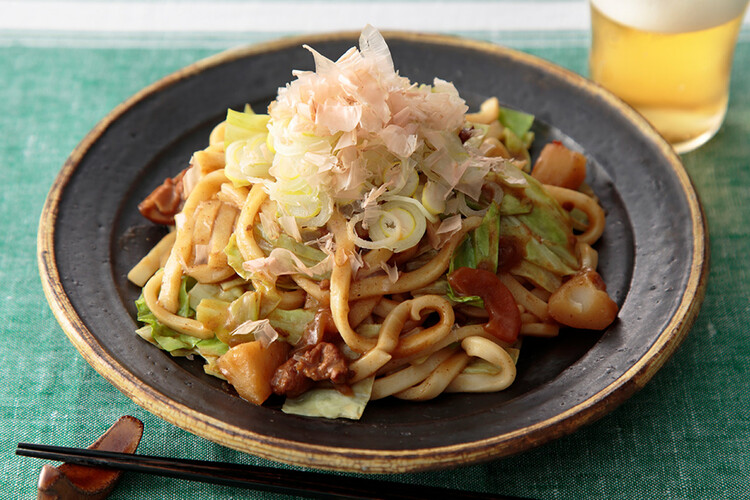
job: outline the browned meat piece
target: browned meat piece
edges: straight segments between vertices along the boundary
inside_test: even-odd
[[[294,397],[308,390],[313,382],[329,380],[335,384],[345,384],[350,375],[347,363],[342,353],[334,344],[323,342],[297,352],[286,362],[277,369],[271,383],[273,389],[276,394]]]
[[[560,141],[554,141],[544,146],[533,168],[531,175],[542,183],[577,190],[585,180],[587,169],[586,165],[587,161],[585,156],[564,146]]]
[[[289,397],[295,397],[300,395],[312,387],[313,383],[312,379],[297,371],[295,366],[297,362],[294,358],[290,358],[276,370],[271,381],[271,386],[274,393],[280,395],[285,395]]]
[[[174,217],[181,209],[184,201],[183,196],[183,186],[182,179],[185,173],[185,169],[173,178],[168,178],[138,205],[138,209],[143,216],[153,222],[159,224],[170,225],[174,224]]]
[[[329,308],[321,308],[316,313],[313,320],[309,323],[305,329],[301,339],[295,346],[298,349],[302,349],[308,346],[312,346],[322,342],[332,342],[340,338],[331,313]]]
[[[295,354],[292,359],[297,359],[296,369],[315,381],[330,380],[336,384],[345,383],[349,376],[349,370],[345,359],[342,353],[333,343],[322,342],[305,351]]]
[[[472,131],[473,127],[469,128],[462,128],[459,132],[459,139],[460,139],[462,143],[464,143],[469,139],[470,139],[472,135]]]

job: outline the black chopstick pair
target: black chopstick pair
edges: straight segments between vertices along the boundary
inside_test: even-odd
[[[95,466],[201,482],[314,498],[372,499],[376,498],[401,499],[448,498],[455,499],[489,499],[522,500],[515,497],[411,484],[357,477],[341,476],[315,472],[279,469],[221,462],[180,459],[27,443],[19,443],[16,451],[17,455],[90,466]]]

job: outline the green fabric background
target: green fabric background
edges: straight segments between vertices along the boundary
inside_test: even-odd
[[[701,197],[709,221],[712,259],[707,297],[696,323],[683,345],[644,389],[609,415],[567,437],[511,458],[444,471],[389,476],[393,480],[547,499],[639,499],[750,498],[750,351],[747,325],[750,306],[750,35],[744,30],[735,57],[730,108],[724,127],[708,145],[682,157]],[[0,499],[34,498],[41,461],[14,456],[15,444],[22,441],[85,447],[123,413],[142,418],[147,429],[139,451],[146,454],[283,466],[227,449],[185,432],[149,414],[121,394],[90,367],[68,341],[49,310],[42,291],[35,258],[37,225],[46,194],[66,157],[90,129],[116,105],[154,80],[240,40],[205,40],[202,48],[190,43],[160,43],[159,37],[145,38],[142,48],[95,49],[99,35],[91,35],[90,43],[35,46],[31,36],[24,43],[0,45],[0,375]],[[127,473],[111,499],[280,498],[274,495]],[[587,35],[578,33],[505,34],[472,32],[471,36],[520,48],[586,75]],[[242,38],[242,44],[275,37],[269,34]]]

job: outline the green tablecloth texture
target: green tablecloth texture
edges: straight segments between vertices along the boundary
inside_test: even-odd
[[[701,313],[683,345],[644,389],[609,415],[567,437],[511,458],[451,470],[389,476],[393,480],[545,499],[647,499],[750,498],[750,345],[748,339],[750,308],[750,34],[745,27],[736,53],[730,107],[724,127],[708,145],[682,157],[703,202],[709,223],[712,262],[707,295]],[[186,65],[220,50],[207,42],[206,47],[160,45],[118,48],[95,48],[93,43],[56,47],[26,43],[0,45],[0,407],[0,499],[34,498],[41,461],[14,456],[15,444],[22,441],[85,447],[121,415],[131,414],[143,420],[146,430],[140,453],[287,467],[234,451],[189,434],[149,414],[120,393],[89,366],[68,341],[49,310],[42,291],[35,258],[37,225],[46,194],[67,156],[90,129],[114,107],[142,87]],[[275,495],[127,473],[111,499],[175,499],[280,498]],[[473,32],[470,36],[511,45],[586,75],[587,34],[506,34]],[[269,33],[242,39],[245,44],[276,37]]]

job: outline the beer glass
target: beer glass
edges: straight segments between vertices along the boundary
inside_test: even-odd
[[[719,129],[726,113],[732,62],[736,41],[749,0],[590,0],[592,28],[590,59],[590,77],[638,110],[673,146],[678,153],[691,151],[708,141]]]

